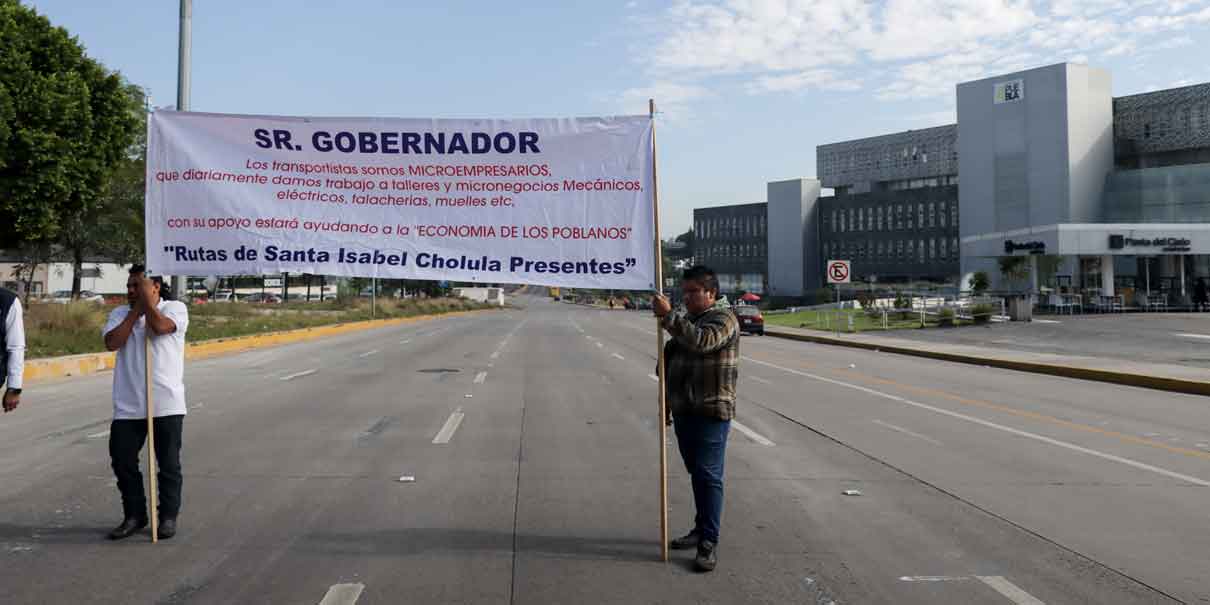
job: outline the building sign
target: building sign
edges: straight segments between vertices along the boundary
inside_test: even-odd
[[[994,100],[995,104],[999,104],[1015,102],[1022,100],[1024,95],[1024,81],[1021,79],[1004,82],[996,84],[994,88]]]
[[[1145,238],[1136,238],[1119,235],[1109,235],[1109,248],[1113,250],[1119,250],[1131,247],[1160,248],[1164,252],[1187,252],[1191,250],[1191,240],[1187,238],[1167,237]]]
[[[1004,252],[1008,255],[1012,255],[1018,251],[1027,251],[1031,254],[1045,254],[1046,243],[1041,241],[1025,242],[1018,242],[1011,240],[1004,241]]]

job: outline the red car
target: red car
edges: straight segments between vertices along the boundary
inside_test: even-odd
[[[746,332],[764,336],[764,322],[763,317],[759,309],[756,306],[744,305],[734,307],[734,310],[740,323],[740,329],[741,333]]]

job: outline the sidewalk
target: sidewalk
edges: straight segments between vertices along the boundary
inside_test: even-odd
[[[766,334],[770,336],[831,345],[842,346],[971,364],[1168,391],[1210,396],[1210,370],[1192,366],[1089,356],[1024,351],[985,346],[944,342],[930,342],[890,336],[863,334],[842,334],[838,336],[819,331],[778,326],[766,326]]]

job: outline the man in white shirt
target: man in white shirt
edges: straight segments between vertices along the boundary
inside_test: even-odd
[[[162,280],[158,277],[147,278],[141,264],[131,267],[127,285],[128,305],[114,309],[110,314],[103,332],[106,349],[116,352],[113,388],[114,415],[110,433],[109,448],[112,466],[122,498],[124,521],[107,536],[115,540],[130,537],[149,523],[142,476],[139,469],[139,455],[147,436],[146,368],[144,339],[150,330],[153,417],[159,498],[158,538],[172,538],[176,532],[176,520],[180,507],[182,480],[180,453],[184,417],[186,410],[183,376],[185,338],[188,322],[187,309],[183,303],[161,299]]]
[[[0,384],[5,385],[2,401],[3,412],[7,413],[15,410],[19,404],[22,391],[24,362],[26,344],[23,323],[23,312],[20,300],[14,292],[0,287]]]

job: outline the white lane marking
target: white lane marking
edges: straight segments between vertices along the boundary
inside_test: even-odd
[[[310,375],[317,373],[319,369],[311,369],[287,375],[280,378],[281,381],[288,381],[293,379]]]
[[[649,374],[648,377],[654,381],[658,382],[659,381],[659,377],[655,374]]]
[[[595,343],[598,348],[602,348],[604,347],[603,343],[599,342],[597,342]]]
[[[376,349],[377,350],[372,350],[361,354],[357,357],[362,358],[363,358],[379,353],[380,351]]]
[[[971,578],[964,576],[903,576],[898,579],[905,582],[944,582],[967,581]]]
[[[109,435],[110,431],[107,430],[100,432],[88,435],[87,435],[86,439],[96,439],[104,437]],[[195,410],[198,406],[194,406]]]
[[[595,340],[595,337],[590,335],[586,335],[586,338],[589,340]]]
[[[1001,576],[974,576],[981,581],[1018,605],[1045,605],[1042,601],[1034,597],[1028,593]]]
[[[320,603],[320,605],[354,605],[359,598],[365,586],[359,582],[354,584],[336,584],[331,586]]]
[[[1059,324],[1063,322],[1055,320],[1035,319],[1030,320],[1035,323],[1048,324]]]
[[[496,351],[491,354],[491,359],[496,359],[499,357],[500,353],[500,351]]]
[[[1165,476],[1203,487],[1210,487],[1210,481],[1174,472],[1130,459],[1102,452],[1070,443],[998,424],[975,417],[913,401],[891,394],[837,380],[802,372],[744,356],[742,359],[812,379],[859,391],[951,417],[1067,449]]]
[[[753,376],[748,376],[746,377],[757,382],[763,383],[766,384],[773,384],[771,381],[763,379],[759,377]]]
[[[487,371],[480,371],[476,376],[474,380],[474,384],[482,384],[485,380],[487,376]]]
[[[757,433],[745,425],[733,419],[732,424],[735,428],[757,443],[766,446],[774,446],[775,444],[768,439]]]
[[[943,445],[941,442],[921,434],[909,430],[905,428],[901,427],[875,419],[871,422],[892,430],[915,437],[939,446]]]
[[[434,438],[432,444],[447,444],[463,420],[464,414],[460,406],[456,411],[452,413],[438,433]]]
[[[1187,338],[1198,339],[1210,339],[1210,335],[1190,333],[1174,333],[1174,335],[1181,337]]]
[[[407,344],[411,342],[411,339],[404,339],[400,341],[400,344]]]
[[[625,358],[621,355],[617,353],[613,353],[612,356],[620,360],[625,360]]]

